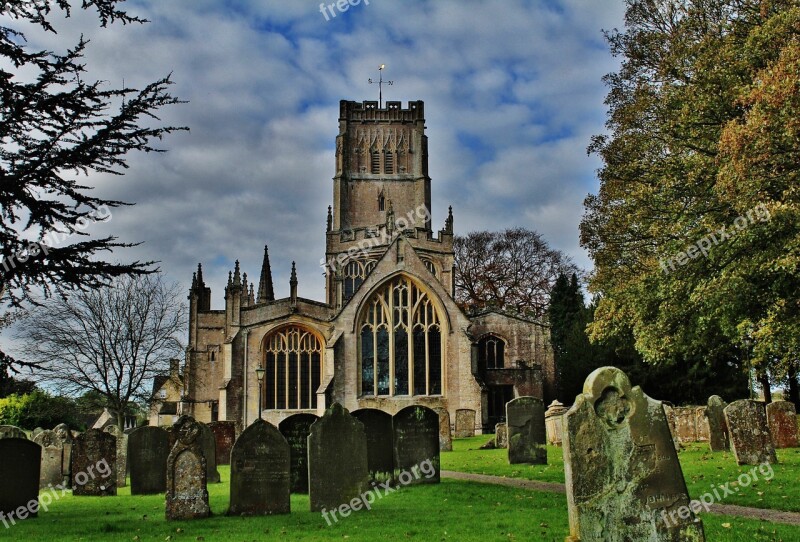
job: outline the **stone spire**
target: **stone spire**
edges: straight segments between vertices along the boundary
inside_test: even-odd
[[[448,233],[452,234],[453,232],[453,219],[452,206],[449,206],[448,216],[445,222],[445,232]]]
[[[243,275],[242,286],[241,302],[243,307],[249,305],[248,286],[247,274],[246,271]]]
[[[205,288],[205,284],[203,278],[202,268],[202,264],[198,262],[198,268],[196,273],[197,277],[197,284],[199,288]]]
[[[236,287],[241,287],[242,283],[241,282],[240,265],[239,260],[235,260],[235,265],[233,277],[233,286]]]
[[[252,282],[249,287],[248,300],[248,306],[251,306],[255,304],[255,300],[254,285]]]
[[[290,294],[291,302],[292,306],[295,306],[297,301],[297,289],[298,283],[296,271],[296,266],[294,260],[292,263],[292,267],[290,281]]]
[[[257,301],[259,304],[274,301],[274,294],[272,276],[268,252],[268,248],[265,244],[264,250],[264,254],[258,291],[258,297]]]
[[[331,232],[332,230],[332,219],[333,221],[332,214],[332,206],[328,205],[327,222],[327,232]]]

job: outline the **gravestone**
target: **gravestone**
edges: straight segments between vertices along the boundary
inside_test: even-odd
[[[552,445],[561,446],[562,442],[562,435],[563,431],[562,418],[563,414],[568,410],[564,405],[557,400],[554,400],[545,412],[545,421],[547,442]]]
[[[128,435],[115,424],[112,424],[105,427],[103,431],[112,435],[116,438],[117,451],[116,460],[116,481],[117,487],[125,487],[127,480],[127,473],[128,469],[127,462]]]
[[[35,437],[40,433],[44,431],[44,429],[40,427],[38,427],[34,429],[31,434],[31,441]]]
[[[377,409],[366,408],[353,411],[351,415],[363,424],[367,440],[367,462],[371,480],[377,482],[384,482],[392,479],[394,469],[392,415]]]
[[[702,407],[695,407],[695,414],[697,433],[697,442],[708,442],[710,437],[710,430],[707,418],[707,407]]]
[[[43,489],[54,487],[61,487],[64,480],[63,471],[64,473],[63,462],[63,447],[47,447],[41,448],[40,483],[40,488]]]
[[[63,483],[66,488],[72,485],[72,477],[71,468],[72,462],[71,458],[74,439],[77,437],[78,433],[71,431],[67,425],[63,423],[54,427],[53,430],[58,440],[63,448],[63,458],[62,462],[63,474]]]
[[[684,443],[697,441],[697,431],[695,407],[675,407],[674,409],[676,430],[679,442]]]
[[[668,542],[701,542],[705,541],[702,523],[694,514],[664,410],[660,402],[649,398],[638,386],[633,388],[626,374],[613,367],[602,367],[591,373],[585,381],[582,394],[576,397],[575,403],[564,416],[563,449],[570,532],[566,542],[625,542],[629,541]]]
[[[675,449],[679,451],[681,447],[676,425],[674,408],[672,404],[665,401],[661,403],[665,413]]]
[[[203,426],[191,417],[184,415],[175,422],[174,429],[176,437],[176,442],[167,459],[167,485],[165,515],[167,520],[178,520],[204,518],[210,516],[209,498],[207,488],[207,471],[206,460],[203,454],[203,445],[202,440]]]
[[[40,471],[40,487],[43,488],[60,486],[69,487],[69,455],[65,453],[65,443],[61,436],[52,430],[44,430],[34,437],[33,441],[42,447],[42,463]]]
[[[276,427],[262,419],[258,419],[245,429],[235,443],[231,455],[231,474],[229,515],[260,515],[285,514],[290,512],[290,448],[287,441]]]
[[[449,411],[445,408],[441,407],[437,407],[433,409],[439,415],[439,433],[440,451],[452,451],[452,437],[450,417]]]
[[[12,519],[15,521],[37,516],[41,458],[41,446],[26,439],[10,437],[0,439],[0,495],[0,513],[4,523]]]
[[[316,415],[305,413],[293,414],[282,421],[278,426],[281,433],[286,439],[290,446],[290,465],[291,489],[292,493],[309,493],[308,464],[308,438],[312,424],[319,419]]]
[[[395,478],[405,485],[421,483],[440,483],[439,416],[432,410],[423,406],[416,405],[403,408],[393,416]],[[423,463],[431,465],[432,474],[423,476],[417,476],[418,470]],[[412,473],[414,479],[408,480],[404,473]]]
[[[27,439],[27,435],[23,430],[18,427],[11,425],[0,425],[0,439],[9,438],[16,438]]]
[[[216,457],[217,465],[230,465],[231,453],[236,437],[236,430],[235,423],[231,421],[219,421],[208,424],[215,438],[216,448]]]
[[[457,409],[456,414],[454,438],[467,438],[475,436],[475,425],[476,411],[471,409]]]
[[[171,449],[169,445],[169,434],[164,428],[152,426],[143,426],[132,431],[128,437],[128,461],[130,466],[131,488],[131,495],[141,495],[165,493],[167,488],[167,460]]]
[[[117,446],[115,437],[98,429],[89,429],[74,440],[71,462],[73,496],[113,496],[117,495],[116,476],[116,460]]]
[[[768,425],[765,406],[763,403],[751,400],[737,400],[725,407],[724,412],[729,431],[731,447],[739,465],[759,465],[765,463],[778,463]]]
[[[214,434],[207,424],[198,422],[201,429],[200,442],[203,450],[203,454],[206,461],[207,471],[207,483],[213,484],[221,482],[220,474],[217,469],[216,452],[216,442]]]
[[[506,423],[500,423],[495,425],[495,432],[494,445],[496,449],[503,449],[508,447],[508,432]]]
[[[369,474],[367,460],[367,439],[363,424],[356,419],[343,407],[338,403],[334,403],[319,420],[312,425],[308,441],[309,471],[309,492],[310,508],[312,512],[324,512],[328,510],[335,510],[357,498],[369,488]]]
[[[766,406],[766,410],[770,432],[773,444],[775,448],[793,448],[798,447],[798,435],[797,416],[795,407],[793,403],[788,401],[777,401],[771,403]]]
[[[545,432],[544,405],[542,400],[531,396],[523,396],[509,401],[506,405],[506,421],[508,429],[508,460],[510,464],[547,464],[546,431]]]
[[[712,452],[726,451],[730,449],[727,425],[723,411],[727,404],[721,397],[717,395],[709,396],[706,412],[707,421],[709,429],[709,447]]]

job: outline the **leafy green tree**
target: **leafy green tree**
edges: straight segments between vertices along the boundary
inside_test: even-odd
[[[621,69],[604,79],[609,87],[607,135],[595,136],[589,150],[602,158],[600,193],[586,197],[586,212],[581,225],[581,241],[596,263],[589,289],[602,295],[589,330],[594,341],[629,335],[635,338],[635,347],[647,362],[672,367],[705,363],[713,373],[754,370],[779,379],[797,368],[800,304],[797,197],[798,141],[797,44],[800,8],[791,0],[627,0],[626,27],[606,34],[613,54],[621,58]]]
[[[77,410],[74,400],[68,397],[54,396],[39,390],[37,390],[29,394],[21,395],[13,394],[0,400],[0,424],[15,425],[25,429],[31,430],[37,427],[52,428],[61,423],[66,423],[70,428],[79,429],[85,428]]]
[[[166,76],[140,88],[113,88],[90,77],[82,57],[89,44],[85,39],[62,51],[30,50],[23,32],[35,25],[53,34],[57,33],[51,21],[54,10],[70,15],[72,0],[9,0],[0,3],[0,59],[0,177],[0,302],[15,308],[36,300],[33,291],[49,294],[73,290],[86,290],[108,284],[113,277],[152,273],[152,262],[119,263],[102,259],[102,254],[133,245],[109,237],[92,239],[86,228],[89,223],[108,219],[111,209],[126,203],[94,196],[83,178],[95,173],[121,175],[126,167],[126,155],[132,151],[161,152],[151,142],[181,128],[149,125],[158,123],[157,110],[180,102],[167,92],[172,80]],[[116,8],[119,0],[82,0],[81,9],[96,9],[101,25],[137,23],[145,22]],[[8,371],[27,363],[0,353],[0,361]]]

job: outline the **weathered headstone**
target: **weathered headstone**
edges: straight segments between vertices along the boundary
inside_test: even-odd
[[[650,398],[637,386],[632,389],[628,377],[615,367],[602,367],[590,374],[584,384],[583,392],[564,416],[563,450],[570,530],[566,542],[621,542],[634,541],[663,542],[701,542],[705,540],[702,522],[695,517],[668,424],[661,403]]]
[[[393,420],[394,438],[395,478],[405,485],[420,483],[440,483],[439,416],[432,410],[423,406],[416,405],[404,408],[394,415]],[[418,476],[419,469],[422,464],[431,465],[425,468],[432,472],[423,476]],[[408,473],[412,473],[414,479],[409,479]]]
[[[72,462],[71,458],[74,439],[79,435],[79,433],[71,431],[67,425],[63,423],[54,427],[53,432],[63,448],[63,459],[62,463],[63,471],[63,484],[66,488],[72,485],[72,472],[71,470]]]
[[[467,438],[475,436],[475,427],[476,411],[471,409],[457,409],[456,414],[454,438]]]
[[[16,438],[27,439],[27,434],[23,430],[18,427],[11,425],[0,425],[0,439],[9,438]]]
[[[35,437],[40,433],[44,431],[44,429],[40,427],[38,427],[34,429],[31,434],[31,441]]]
[[[394,469],[392,415],[380,410],[367,408],[353,411],[351,415],[363,424],[367,440],[367,460],[371,481],[384,482],[392,478]]]
[[[730,449],[728,431],[723,410],[728,404],[718,395],[709,396],[706,412],[707,421],[709,429],[709,447],[712,452],[726,451]]]
[[[258,419],[245,429],[235,443],[231,455],[231,475],[229,515],[260,515],[281,514],[290,513],[290,449],[287,441],[276,427],[262,419]]]
[[[554,400],[545,412],[545,424],[546,428],[547,442],[552,445],[561,446],[563,429],[562,418],[563,414],[568,410],[564,405],[557,400]]]
[[[208,424],[215,438],[216,448],[216,457],[217,465],[230,465],[231,453],[236,437],[236,427],[234,421],[219,421]]]
[[[9,520],[15,521],[37,516],[41,458],[41,446],[26,439],[11,437],[0,439],[0,513],[7,529]]]
[[[312,414],[301,413],[292,415],[281,421],[278,427],[281,433],[286,439],[290,446],[290,463],[291,489],[292,493],[308,493],[309,489],[308,466],[308,439],[311,425],[319,418]]]
[[[449,411],[443,407],[437,407],[433,409],[439,415],[439,433],[440,451],[452,451],[452,435],[450,417]]]
[[[796,409],[793,403],[788,401],[778,401],[770,403],[766,406],[766,410],[770,432],[773,444],[775,448],[793,448],[798,447],[798,430]]]
[[[203,423],[198,422],[200,426],[201,430],[200,440],[207,467],[207,483],[211,484],[220,483],[221,479],[217,469],[216,440],[214,434],[208,425]]]
[[[115,437],[98,429],[91,429],[81,434],[74,442],[72,453],[72,466],[73,496],[113,496],[117,495],[116,474],[116,460],[117,446]]]
[[[167,485],[165,515],[167,520],[177,520],[203,518],[210,516],[209,498],[207,488],[207,470],[206,461],[203,454],[202,431],[202,425],[190,417],[183,415],[175,423],[174,428],[177,439],[169,455],[167,462]]]
[[[127,472],[128,468],[127,461],[127,453],[128,435],[115,424],[111,424],[104,427],[103,431],[112,435],[116,438],[117,451],[116,460],[116,481],[117,487],[125,487],[127,482]]]
[[[765,406],[763,403],[751,400],[738,400],[728,405],[724,410],[725,417],[729,431],[731,446],[733,452],[739,465],[759,465],[765,463],[778,463],[768,425]]]
[[[676,425],[675,412],[674,406],[670,403],[663,401],[662,405],[668,424],[675,449],[678,451],[681,449],[681,446]]]
[[[165,493],[167,488],[167,461],[170,451],[168,431],[160,427],[150,426],[143,426],[132,431],[128,437],[128,461],[130,466],[131,488],[131,495],[141,495]]]
[[[63,455],[63,447],[48,447],[41,448],[40,485],[41,489],[53,487],[58,487],[62,486],[64,480]]]
[[[544,405],[542,400],[531,396],[523,396],[509,401],[506,405],[506,421],[508,429],[508,459],[510,464],[547,464],[546,431],[545,432]]]
[[[369,474],[367,462],[367,440],[363,424],[350,415],[348,411],[338,403],[334,403],[319,420],[312,425],[308,441],[309,469],[309,492],[310,508],[312,512],[324,512],[328,510],[335,510],[357,498],[369,487]]]
[[[710,438],[710,430],[707,418],[707,407],[695,407],[695,414],[697,434],[697,442],[708,442]]]
[[[674,407],[675,419],[675,423],[677,431],[678,440],[682,443],[695,442],[697,441],[697,437],[696,416],[694,407]]]
[[[508,431],[506,423],[500,423],[495,425],[495,436],[494,443],[496,449],[503,449],[508,447]]]

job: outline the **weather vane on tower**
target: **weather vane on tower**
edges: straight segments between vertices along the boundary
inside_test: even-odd
[[[383,109],[382,108],[382,86],[384,83],[390,86],[392,86],[394,82],[393,80],[389,80],[385,81],[382,78],[382,72],[385,68],[385,64],[381,64],[379,67],[379,81],[375,81],[371,78],[367,79],[369,84],[379,84],[379,108]]]

